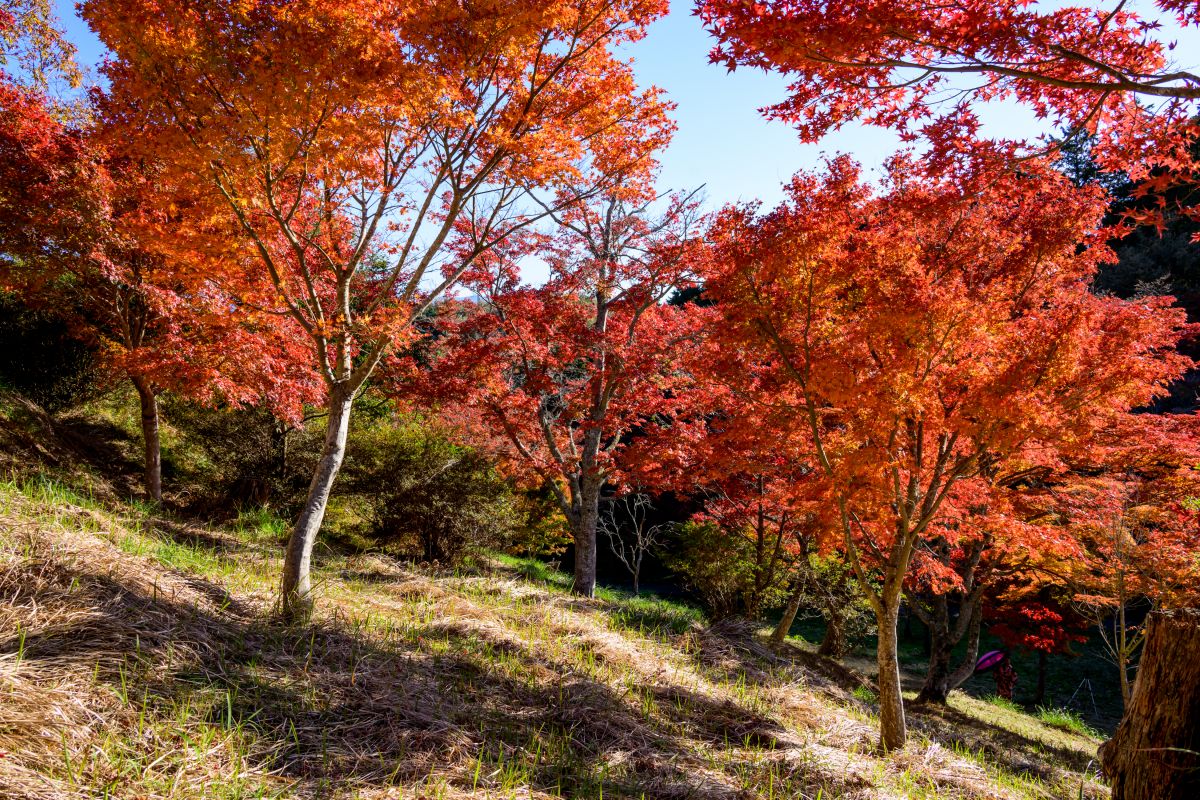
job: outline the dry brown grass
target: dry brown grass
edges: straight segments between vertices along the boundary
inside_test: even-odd
[[[1056,797],[1071,758],[1023,753],[1045,777],[1040,783],[1012,777],[1001,768],[1016,746],[999,740],[983,759],[954,751],[967,732],[988,738],[967,711],[950,709],[963,719],[917,718],[918,740],[901,754],[877,755],[870,708],[850,693],[862,677],[789,648],[772,649],[747,626],[666,628],[629,623],[631,611],[614,602],[582,601],[497,567],[485,575],[434,576],[379,557],[325,555],[320,566],[320,615],[305,628],[282,628],[268,614],[277,555],[271,544],[239,539],[225,531],[23,492],[10,483],[0,492],[0,798],[84,798],[415,797],[876,798],[991,798]]]

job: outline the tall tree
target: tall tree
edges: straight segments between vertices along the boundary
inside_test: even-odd
[[[111,155],[99,141],[95,130],[64,124],[41,94],[0,82],[0,257],[0,289],[17,292],[26,305],[49,310],[67,322],[73,334],[96,349],[107,372],[133,383],[139,397],[144,447],[145,490],[149,499],[162,500],[158,397],[166,389],[203,401],[221,400],[235,404],[266,402],[283,415],[298,420],[302,401],[313,399],[313,377],[295,362],[299,338],[286,320],[262,314],[232,318],[226,311],[236,302],[205,277],[211,264],[175,264],[138,239],[138,220],[153,202],[152,172],[129,159]]]
[[[575,593],[592,597],[596,581],[597,529],[601,496],[606,484],[619,482],[631,436],[649,436],[670,423],[689,396],[690,376],[682,368],[684,352],[698,340],[703,316],[698,309],[669,306],[661,302],[693,272],[700,249],[695,204],[689,197],[674,197],[664,212],[653,213],[650,200],[620,192],[554,215],[560,227],[556,235],[535,247],[550,268],[551,278],[538,288],[520,284],[511,259],[494,259],[494,272],[477,276],[480,304],[452,327],[437,366],[428,379],[435,396],[470,407],[503,442],[511,463],[531,473],[551,488],[571,526],[575,549]]]
[[[801,174],[789,186],[789,203],[764,216],[747,209],[729,210],[715,234],[721,246],[705,285],[722,317],[718,333],[730,347],[744,348],[774,364],[772,387],[807,423],[815,465],[825,474],[846,552],[877,616],[882,745],[888,749],[903,746],[906,735],[897,656],[897,618],[916,547],[942,518],[960,483],[1027,451],[1084,435],[1112,414],[1146,402],[1185,366],[1173,349],[1183,317],[1161,299],[1131,303],[1091,295],[1087,284],[1105,250],[1098,242],[1081,248],[1104,206],[1099,193],[1076,189],[1044,163],[1028,160],[1019,174],[1007,170],[1007,150],[976,142],[974,159],[945,171],[900,157],[890,164],[886,191],[871,192],[849,159],[836,159],[825,177]]]
[[[553,211],[608,186],[614,173],[636,182],[637,165],[670,134],[658,90],[637,91],[629,64],[613,55],[617,46],[640,38],[646,25],[666,11],[662,0],[508,0],[481,6],[442,1],[422,5],[366,0],[304,0],[298,3],[166,0],[88,0],[83,15],[115,55],[104,67],[110,82],[108,116],[135,131],[141,147],[165,164],[177,207],[202,231],[224,230],[235,248],[253,257],[223,275],[233,295],[254,294],[269,312],[289,315],[310,337],[310,362],[322,377],[328,416],[324,448],[287,547],[281,587],[281,613],[290,618],[311,613],[310,559],[333,483],[341,467],[353,401],[390,348],[415,336],[412,322],[486,252],[551,212],[530,199],[536,187],[554,188]]]

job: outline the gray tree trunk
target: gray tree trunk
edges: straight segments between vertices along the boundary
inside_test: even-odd
[[[283,571],[279,611],[285,620],[296,621],[307,619],[312,614],[311,579],[310,574],[312,553],[323,519],[332,488],[344,459],[353,398],[353,393],[335,389],[330,392],[326,435],[321,457],[310,484],[305,505],[296,522],[287,544]]]
[[[141,378],[133,378],[139,396],[144,449],[144,485],[147,496],[154,501],[162,502],[162,494],[160,425],[156,393],[148,381]]]
[[[891,602],[884,598],[883,613],[877,613],[878,635],[877,657],[879,705],[881,734],[881,748],[887,751],[903,748],[906,743],[906,725],[898,658],[898,598]]]

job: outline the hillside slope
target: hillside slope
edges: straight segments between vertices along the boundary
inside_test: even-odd
[[[661,601],[605,593],[603,600],[581,601],[565,591],[566,578],[532,563],[497,558],[460,574],[433,574],[379,557],[321,552],[318,617],[306,628],[281,628],[270,615],[279,560],[279,525],[251,517],[225,528],[202,526],[115,499],[116,491],[68,489],[48,465],[0,482],[0,798],[497,797],[796,798],[1100,798],[1107,793],[1084,777],[1097,741],[1044,726],[1029,716],[958,695],[943,712],[913,712],[914,743],[900,754],[878,755],[869,689],[862,676],[792,645],[775,651],[745,626],[706,626],[693,610]]]

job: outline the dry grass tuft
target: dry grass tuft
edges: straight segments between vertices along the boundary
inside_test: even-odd
[[[155,515],[29,493],[9,483],[0,492],[0,797],[64,800],[100,796],[165,799],[278,797],[779,798],[957,798],[1048,797],[1033,781],[1060,786],[1072,773],[1069,757],[1031,758],[1028,781],[1001,771],[1016,745],[991,735],[967,707],[915,719],[929,740],[886,758],[874,752],[875,728],[851,692],[862,676],[790,647],[771,648],[752,626],[736,623],[707,627],[646,601],[578,601],[552,582],[521,580],[503,567],[484,575],[439,576],[377,556],[321,556],[319,617],[303,628],[283,627],[269,613],[278,554],[270,543]]]

